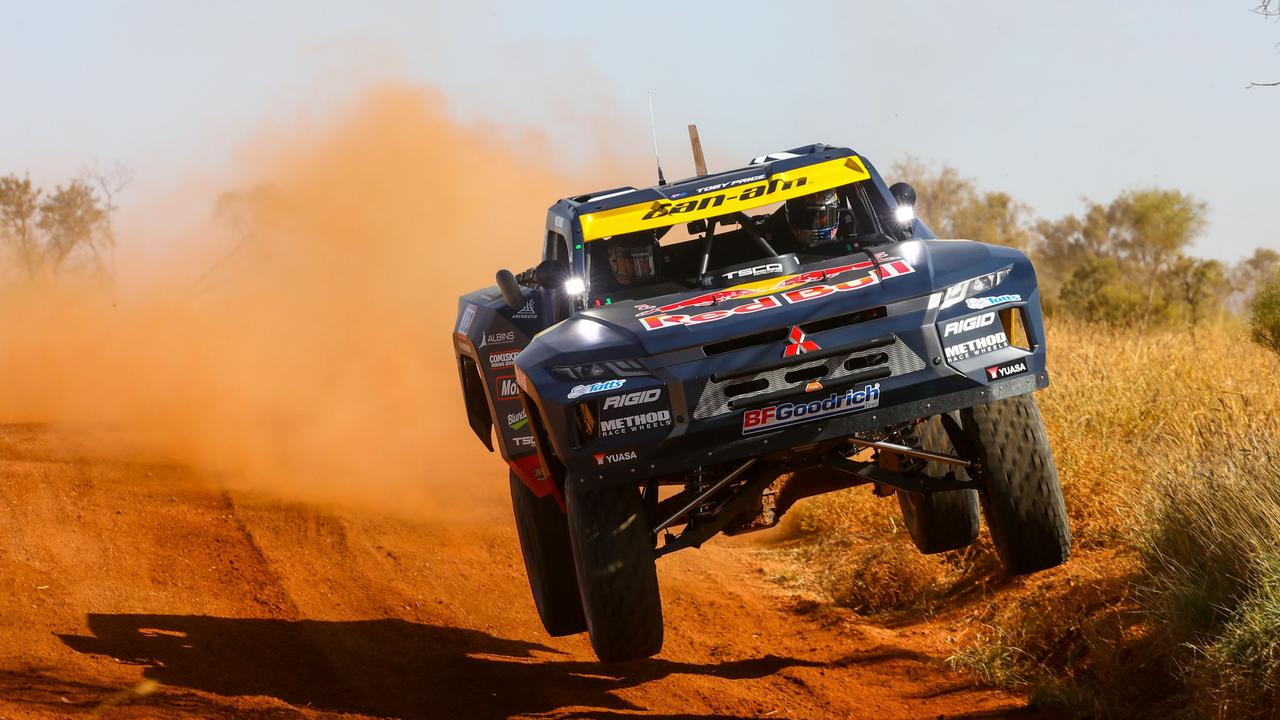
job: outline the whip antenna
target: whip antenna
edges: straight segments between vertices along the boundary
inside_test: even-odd
[[[656,124],[654,118],[652,92],[648,92],[648,97],[650,120],[655,152],[655,158],[657,165],[659,186],[667,184],[661,167],[660,156],[656,131]]]

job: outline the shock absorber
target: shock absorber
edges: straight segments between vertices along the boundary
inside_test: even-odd
[[[690,478],[686,485],[686,492],[692,497],[697,497],[707,490],[716,479],[715,474],[699,466],[691,473]],[[688,514],[690,519],[710,517],[715,509],[715,503],[709,495],[701,502],[693,507]]]

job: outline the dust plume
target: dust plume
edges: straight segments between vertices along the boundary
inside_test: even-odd
[[[384,87],[323,126],[265,136],[250,146],[238,191],[198,200],[217,209],[209,227],[158,267],[146,287],[108,301],[102,293],[56,287],[6,289],[0,309],[0,422],[56,422],[116,428],[156,444],[177,461],[220,472],[247,487],[305,500],[364,501],[401,508],[431,506],[447,488],[505,488],[505,470],[499,458],[484,451],[465,425],[449,338],[459,293],[490,283],[497,267],[522,269],[536,262],[546,208],[556,197],[582,189],[583,178],[557,177],[540,137],[530,132],[513,140],[512,128],[465,126],[449,119],[442,98],[428,91]]]

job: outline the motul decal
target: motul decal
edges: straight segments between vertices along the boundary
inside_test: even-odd
[[[879,263],[879,273],[875,271],[876,264],[868,261],[814,271],[766,282],[767,288],[740,288],[705,294],[641,312],[639,319],[646,332],[667,327],[696,325],[721,320],[728,317],[774,309],[785,304],[796,304],[870,287],[885,279],[913,273],[915,268],[901,258],[886,258]],[[711,310],[693,314],[674,314],[673,310],[718,304],[727,301],[754,297],[751,302],[726,309]],[[824,283],[838,276],[859,271],[870,271],[859,277],[833,284]],[[809,285],[816,281],[824,284]],[[798,285],[808,285],[787,290]]]

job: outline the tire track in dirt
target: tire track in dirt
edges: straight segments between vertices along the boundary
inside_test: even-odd
[[[944,669],[936,654],[937,639],[868,626],[844,611],[798,604],[766,581],[740,540],[666,557],[659,565],[668,627],[666,647],[658,658],[619,665],[596,664],[584,636],[551,639],[542,635],[524,579],[508,507],[497,501],[459,521],[418,520],[347,508],[324,508],[235,492],[182,468],[151,462],[65,432],[13,426],[0,428],[0,575],[12,589],[0,601],[9,622],[0,637],[0,718],[88,717],[104,699],[147,678],[161,683],[155,694],[104,712],[107,718],[494,718],[987,717],[1027,714],[1021,697],[974,687]]]

